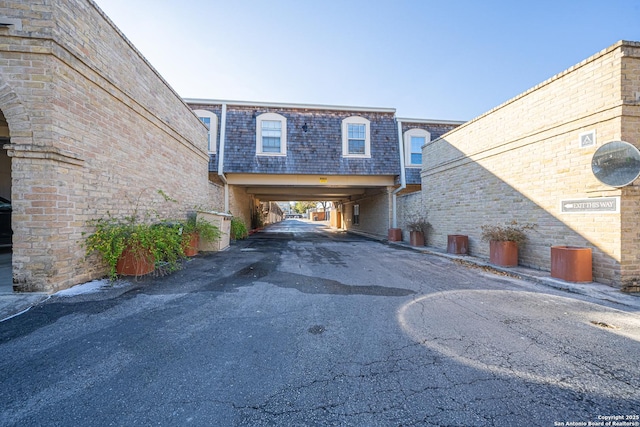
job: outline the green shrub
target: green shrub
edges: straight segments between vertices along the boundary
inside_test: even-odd
[[[183,235],[187,236],[194,233],[198,234],[200,239],[207,241],[212,241],[220,239],[222,234],[220,229],[216,226],[208,222],[202,218],[198,219],[194,216],[187,218],[187,221],[182,224],[182,231]]]
[[[246,238],[248,235],[248,231],[246,226],[244,222],[241,218],[233,217],[231,220],[231,224],[230,237],[235,240],[242,239]]]
[[[184,253],[182,247],[182,229],[174,223],[163,222],[154,224],[140,223],[130,217],[123,220],[108,217],[93,221],[91,225],[95,226],[95,231],[84,242],[87,256],[98,251],[109,267],[108,275],[111,280],[117,279],[116,267],[118,260],[126,248],[130,248],[134,252],[138,254],[148,254],[155,259],[156,267],[162,267],[162,271],[174,271],[180,268]]]
[[[155,261],[155,272],[160,274],[172,272],[180,268],[185,257],[184,248],[187,235],[196,232],[202,240],[215,240],[221,238],[221,232],[218,227],[201,219],[197,220],[195,215],[188,215],[186,220],[168,220],[160,217],[157,210],[152,206],[140,213],[139,208],[143,196],[148,189],[142,189],[135,199],[131,200],[125,196],[132,206],[132,215],[122,218],[114,218],[109,214],[104,218],[97,219],[89,222],[90,226],[95,227],[93,233],[89,234],[84,243],[87,256],[98,251],[108,266],[108,275],[111,280],[117,279],[116,266],[125,249],[129,248],[138,256],[143,256]],[[148,203],[152,204],[178,203],[161,190],[157,190],[158,197]]]
[[[251,214],[251,227],[254,229],[260,228],[264,226],[264,219],[261,208],[259,207],[255,207]]]

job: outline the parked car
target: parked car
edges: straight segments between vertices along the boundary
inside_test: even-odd
[[[11,202],[4,198],[0,197],[0,246],[11,246],[12,242],[12,236],[11,217],[12,209]]]

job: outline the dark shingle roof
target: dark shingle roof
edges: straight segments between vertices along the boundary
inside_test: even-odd
[[[261,105],[245,105],[228,105],[226,115],[226,137],[224,159],[224,169],[225,173],[355,175],[400,175],[400,167],[397,125],[394,112],[369,110],[357,111],[350,109],[340,110],[284,107]],[[264,113],[277,113],[287,118],[287,156],[272,156],[256,155],[256,117]],[[342,120],[352,116],[362,117],[370,120],[371,158],[342,157]],[[402,133],[413,128],[421,128],[430,132],[432,141],[458,125],[451,123],[402,122]],[[406,168],[407,184],[421,184],[419,168]],[[214,104],[210,105],[196,104],[191,108],[208,110],[214,113],[221,119],[221,105]],[[218,157],[213,153],[210,157],[209,171],[218,171]],[[220,124],[217,131],[218,154],[220,145]]]
[[[238,107],[228,107],[227,116],[224,171],[231,173],[321,174],[350,175],[354,174],[371,175],[394,175],[399,173],[398,147],[396,142],[394,117],[392,113],[374,113],[370,112],[359,114],[349,111],[324,111]],[[287,156],[256,156],[256,117],[267,112],[278,113],[287,118]],[[341,129],[342,119],[357,115],[370,120],[371,144],[371,158],[346,158],[342,156],[342,140]]]

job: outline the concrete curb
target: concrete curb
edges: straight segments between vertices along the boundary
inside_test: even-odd
[[[431,255],[442,257],[450,259],[488,270],[544,285],[562,291],[588,296],[593,298],[618,304],[628,307],[640,309],[640,294],[636,293],[623,293],[620,289],[596,282],[582,283],[574,283],[552,278],[550,272],[532,269],[520,266],[511,268],[502,267],[491,264],[483,259],[468,255],[460,255],[450,254],[434,248],[425,246],[421,247],[412,246],[405,242],[399,242],[387,241],[387,245],[400,247]]]
[[[26,312],[35,306],[49,299],[51,295],[44,293],[16,293],[12,294],[0,294],[0,323]]]

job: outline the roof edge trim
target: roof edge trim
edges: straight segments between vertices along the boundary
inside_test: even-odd
[[[460,125],[466,123],[466,121],[447,120],[427,119],[405,118],[398,117],[397,120],[402,122],[406,124],[406,123],[429,124],[453,124]]]
[[[352,111],[367,112],[396,113],[396,108],[387,108],[367,107],[312,104],[285,103],[269,102],[259,102],[228,100],[210,99],[188,98],[183,98],[183,101],[188,104],[203,105],[220,105],[224,104],[236,106],[249,106],[262,107],[285,108],[307,109],[322,110]]]

